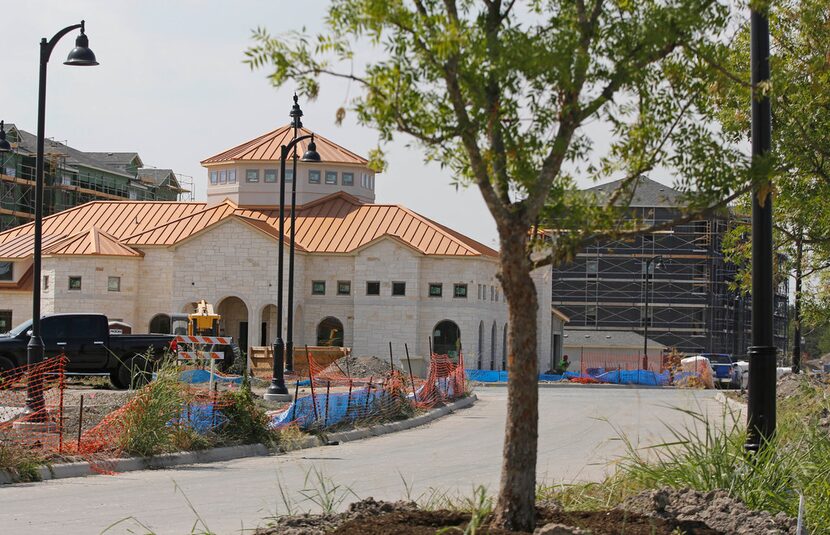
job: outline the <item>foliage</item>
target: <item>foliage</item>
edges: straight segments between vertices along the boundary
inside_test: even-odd
[[[47,463],[46,457],[41,454],[36,448],[30,448],[12,443],[2,443],[0,446],[0,470],[6,470],[17,481],[25,482],[32,481],[36,481],[40,479],[39,468]]]
[[[249,385],[245,383],[239,390],[223,392],[219,401],[222,413],[227,419],[220,432],[224,438],[231,441],[245,444],[256,443],[262,443],[269,447],[275,447],[279,439],[278,433],[270,428],[270,419],[263,408],[257,404]]]
[[[787,0],[770,4],[771,53],[771,84],[761,89],[770,96],[773,122],[773,156],[769,163],[774,189],[775,250],[782,255],[776,276],[781,281],[792,274],[805,280],[805,287],[796,297],[804,326],[811,328],[830,319],[830,304],[826,297],[826,281],[817,275],[830,267],[830,205],[826,201],[830,192],[830,96],[826,89],[830,80],[830,45],[826,38],[830,10],[827,0]],[[734,142],[749,141],[751,87],[747,79],[738,84],[729,80],[716,85],[715,93],[719,116],[725,135]],[[751,248],[747,239],[750,198],[744,197],[736,208],[748,220],[734,228],[725,240],[724,247],[728,259],[743,268],[736,286],[745,293],[749,293]],[[750,31],[747,20],[737,35],[730,54],[725,58],[724,72],[747,73],[750,65]]]
[[[496,510],[497,524],[516,529],[531,529],[536,443],[536,302],[530,271],[535,267],[571,259],[582,246],[605,237],[623,237],[656,229],[639,220],[627,219],[629,205],[642,175],[660,169],[670,170],[688,208],[681,217],[689,219],[714,212],[749,187],[751,179],[747,159],[712,126],[714,112],[711,89],[722,75],[712,62],[726,55],[729,7],[715,0],[646,0],[638,1],[532,0],[524,2],[493,0],[332,0],[324,31],[313,37],[300,32],[274,37],[261,27],[253,33],[254,44],[246,52],[251,68],[270,68],[269,79],[276,86],[291,82],[306,96],[317,97],[323,75],[345,79],[359,89],[347,104],[360,123],[376,128],[381,146],[400,133],[414,140],[428,159],[452,170],[456,184],[477,184],[500,233],[501,281],[510,312],[510,373],[525,390],[509,389],[509,414],[522,414],[525,420],[507,419],[502,487]],[[602,196],[591,196],[579,191],[576,178],[620,180]],[[364,45],[374,49],[376,59],[355,66],[357,48]],[[606,132],[607,147],[595,143],[587,132],[598,124]],[[547,228],[545,240],[530,239],[532,228]],[[335,115],[340,122],[347,111],[338,109]],[[380,147],[372,160],[383,159]]]

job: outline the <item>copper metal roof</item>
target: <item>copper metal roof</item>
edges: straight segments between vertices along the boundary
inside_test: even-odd
[[[136,247],[176,245],[231,217],[274,237],[278,236],[278,210],[270,208],[265,209],[241,208],[229,201],[209,207],[202,203],[95,201],[48,217],[44,221],[44,251],[60,251],[64,254],[107,254],[100,251],[133,256]],[[345,192],[339,192],[298,207],[296,237],[298,250],[316,253],[350,253],[384,237],[391,237],[426,255],[498,257],[496,251],[399,205],[366,204]],[[0,234],[0,258],[25,258],[32,254],[32,225],[28,224]],[[285,235],[290,233],[290,221],[286,212]]]
[[[241,160],[246,161],[280,161],[280,146],[289,143],[293,135],[293,131],[291,125],[286,125],[258,137],[252,140],[227,150],[200,162],[204,165],[232,162]],[[323,162],[366,165],[368,160],[350,151],[326,138],[315,133],[315,140],[317,151],[320,155]],[[304,153],[308,145],[309,139],[297,143],[297,151],[300,156]],[[308,129],[301,128],[298,134],[303,135],[313,134]]]
[[[78,256],[85,255],[131,257],[141,257],[142,253],[121,243],[116,238],[93,226],[88,230],[58,241],[48,247],[44,248],[44,255]]]

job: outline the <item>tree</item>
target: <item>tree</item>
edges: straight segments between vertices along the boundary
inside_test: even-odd
[[[774,209],[776,249],[786,257],[789,268],[778,275],[786,278],[791,272],[795,280],[793,368],[796,372],[800,366],[805,282],[818,281],[817,275],[830,267],[830,174],[830,95],[827,90],[830,79],[830,44],[825,37],[830,20],[830,2],[826,0],[790,0],[774,3],[770,10],[771,46],[771,85],[768,89],[772,104],[774,158],[768,162],[776,185]],[[718,88],[719,117],[725,133],[734,142],[749,139],[750,119],[746,103],[751,99],[749,85],[745,83],[727,83]],[[736,73],[748,72],[750,59],[750,31],[745,26],[737,35],[734,46],[724,66],[725,71]],[[736,264],[744,266],[743,288],[747,293],[751,252],[741,236],[744,229],[736,228],[727,244],[726,253]],[[820,300],[807,299],[807,326],[824,317]],[[743,199],[744,209],[748,211],[749,199]]]
[[[264,28],[254,31],[254,43],[246,52],[251,68],[270,67],[269,79],[277,87],[291,80],[307,97],[317,96],[322,76],[346,78],[362,90],[348,103],[361,123],[376,128],[381,144],[402,133],[415,139],[429,159],[450,168],[460,181],[477,185],[498,227],[500,250],[500,279],[509,310],[508,408],[501,480],[493,522],[506,528],[529,531],[534,527],[538,411],[537,298],[531,270],[570,258],[584,245],[605,236],[617,238],[653,230],[623,218],[641,175],[657,169],[672,169],[676,187],[686,193],[688,219],[716,209],[750,187],[745,158],[708,126],[713,116],[710,88],[722,76],[713,65],[723,57],[728,7],[713,0],[539,0],[523,2],[495,0],[333,0],[328,10],[325,32],[312,37],[299,32],[273,37]],[[588,198],[576,187],[576,178],[622,178],[619,188],[603,199]],[[355,43],[374,45],[381,57],[354,71]],[[610,140],[607,149],[596,146],[585,131],[590,123],[605,125]]]

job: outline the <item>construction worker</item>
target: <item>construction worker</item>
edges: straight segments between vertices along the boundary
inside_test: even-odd
[[[742,371],[737,363],[732,363],[731,384],[731,388],[736,389],[742,389]]]

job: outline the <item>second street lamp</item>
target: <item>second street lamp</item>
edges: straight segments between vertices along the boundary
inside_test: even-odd
[[[648,328],[650,320],[649,309],[649,292],[650,270],[651,264],[655,262],[655,267],[663,268],[663,259],[662,255],[656,255],[646,260],[645,269],[645,282],[644,311],[644,346],[642,366],[644,370],[648,370]]]
[[[98,65],[95,55],[89,48],[89,42],[85,32],[85,22],[69,26],[59,31],[49,40],[43,38],[40,43],[40,56],[38,102],[36,174],[33,259],[32,324],[30,339],[27,346],[27,363],[29,367],[42,361],[44,356],[44,347],[41,335],[41,310],[40,293],[41,289],[42,229],[44,185],[44,154],[46,87],[47,67],[52,51],[60,39],[73,30],[80,29],[80,34],[76,39],[75,47],[70,51],[64,64],[72,66],[93,66]],[[41,377],[29,376],[27,383],[27,392],[26,407],[28,412],[32,414],[31,420],[38,421],[45,419],[43,393],[41,389]]]
[[[278,237],[279,242],[277,278],[277,308],[276,329],[277,333],[273,348],[273,360],[272,381],[264,395],[265,400],[278,401],[289,401],[291,397],[285,384],[284,374],[285,370],[285,355],[286,345],[282,336],[283,294],[283,273],[285,218],[285,183],[286,161],[299,142],[307,139],[311,140],[307,150],[300,161],[320,161],[320,157],[317,153],[313,134],[298,136],[298,131],[301,126],[300,119],[302,115],[295,95],[295,104],[291,111],[293,132],[293,139],[287,144],[281,146],[280,161],[280,175]],[[292,220],[291,249],[291,267],[293,272],[294,226],[294,212],[295,190],[297,180],[295,159],[294,168],[291,216]],[[290,274],[293,283],[293,273]],[[293,301],[288,305],[293,307]],[[293,289],[291,295],[293,300]]]

